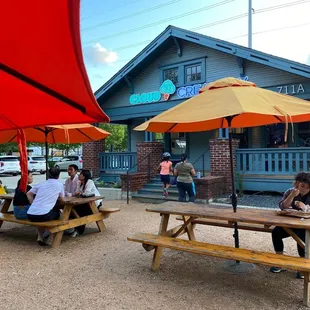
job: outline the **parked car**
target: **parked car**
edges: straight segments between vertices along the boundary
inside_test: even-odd
[[[16,156],[0,156],[0,174],[11,174],[14,176],[15,176],[21,172],[19,158]]]
[[[32,172],[40,172],[40,174],[42,174],[46,173],[46,161],[45,157],[41,156],[28,156],[28,170]]]
[[[49,159],[48,160],[52,162],[56,162],[61,161],[63,157],[49,157]]]
[[[76,165],[77,165],[79,170],[83,168],[83,163],[82,156],[80,155],[69,155],[71,156],[66,156],[61,159],[60,161],[56,162],[54,167],[58,168],[61,170],[67,170],[69,165],[75,164]]]

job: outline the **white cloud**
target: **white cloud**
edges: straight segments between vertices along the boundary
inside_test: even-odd
[[[90,64],[97,65],[104,64],[108,64],[106,65],[112,64],[118,59],[118,55],[116,52],[112,51],[108,51],[106,48],[102,47],[100,43],[96,43],[96,44],[86,48],[85,53],[86,58]]]

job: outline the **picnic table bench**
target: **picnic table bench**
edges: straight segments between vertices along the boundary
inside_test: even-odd
[[[105,226],[102,220],[109,217],[113,213],[121,210],[118,208],[105,208],[102,206],[98,209],[95,203],[96,200],[103,199],[103,196],[97,196],[85,198],[69,197],[65,197],[63,202],[59,203],[63,208],[62,219],[44,222],[32,222],[28,220],[22,220],[16,219],[14,215],[8,211],[14,197],[13,193],[5,195],[0,195],[0,199],[5,200],[1,208],[0,206],[0,229],[4,221],[20,224],[46,228],[50,233],[55,234],[52,247],[58,247],[61,243],[64,231],[68,229],[91,223],[96,222],[99,232],[104,232]],[[82,204],[88,204],[92,214],[80,217],[73,207]],[[74,216],[74,218],[70,218],[70,214]]]
[[[310,305],[310,241],[310,219],[303,219],[285,216],[279,216],[275,210],[245,209],[239,209],[236,213],[230,208],[225,208],[211,205],[203,206],[189,204],[168,202],[159,206],[153,206],[147,207],[146,211],[160,214],[161,220],[158,234],[138,233],[129,236],[127,240],[141,243],[146,250],[154,250],[152,265],[152,270],[158,270],[163,249],[165,248],[209,256],[271,266],[275,266],[287,269],[296,270],[304,272],[304,293],[303,302],[306,307]],[[196,241],[194,227],[196,223],[201,223],[203,218],[205,224],[206,223],[217,226],[233,227],[233,223],[237,222],[239,227],[246,227],[247,230],[256,230],[263,228],[267,230],[274,226],[282,226],[305,250],[305,258],[291,256],[240,248],[236,248],[229,246]],[[168,226],[170,215],[174,215],[183,220],[183,224],[179,225],[168,230]],[[301,228],[306,230],[306,239],[305,243],[296,236],[291,228]],[[188,240],[177,238],[184,233],[188,235]]]

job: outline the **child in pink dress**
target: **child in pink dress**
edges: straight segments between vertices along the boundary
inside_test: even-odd
[[[172,167],[172,163],[170,160],[170,153],[166,152],[163,154],[163,158],[162,161],[158,167],[158,169],[160,172],[161,181],[163,184],[163,194],[164,198],[167,198],[168,194],[168,190],[170,186],[170,173],[174,172],[173,171]]]

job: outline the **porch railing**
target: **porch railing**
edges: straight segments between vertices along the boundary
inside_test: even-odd
[[[236,149],[237,165],[237,172],[241,173],[252,174],[292,174],[297,173],[301,171],[310,171],[310,148],[302,148],[281,148],[273,149],[267,148],[245,149]]]
[[[99,153],[100,165],[100,171],[126,171],[129,169],[131,169],[136,166],[137,162],[137,153],[133,152],[116,152],[110,153],[106,152],[104,153]]]

